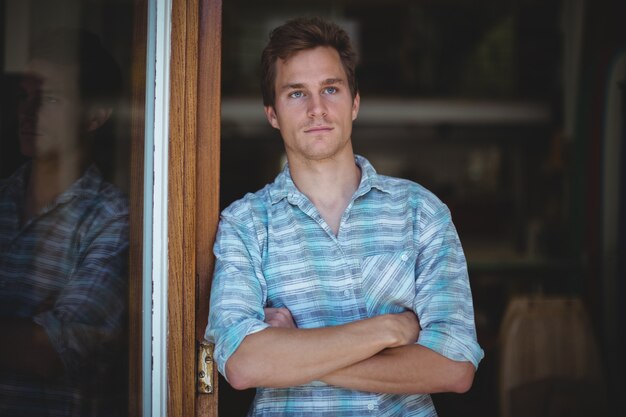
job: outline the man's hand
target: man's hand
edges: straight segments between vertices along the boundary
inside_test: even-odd
[[[264,308],[265,318],[264,322],[268,324],[272,327],[287,328],[297,328],[297,327],[290,312],[287,308],[283,307],[284,308]]]
[[[391,320],[390,329],[394,330],[395,341],[389,345],[390,348],[410,345],[416,343],[419,336],[420,328],[418,319],[414,312],[410,311],[407,311],[402,313],[385,315],[385,317]]]

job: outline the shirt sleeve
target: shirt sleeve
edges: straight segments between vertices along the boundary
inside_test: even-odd
[[[418,255],[416,265],[416,295],[413,307],[419,319],[422,330],[419,336],[418,343],[450,359],[457,361],[470,361],[476,369],[484,354],[477,341],[474,317],[472,297],[465,258],[457,232],[452,222],[449,210],[445,205],[435,209],[424,208],[418,219],[419,236],[417,236]]]
[[[85,246],[84,253],[72,272],[66,285],[56,299],[52,309],[34,316],[33,321],[44,328],[54,348],[58,353],[70,379],[78,377],[83,373],[95,373],[101,368],[112,363],[108,358],[120,352],[123,339],[126,308],[128,239],[128,215],[122,214],[93,227],[88,242],[82,242]]]
[[[247,227],[222,219],[219,225],[214,250],[216,262],[211,292],[209,318],[205,338],[215,344],[214,356],[221,374],[226,377],[225,364],[246,336],[269,327],[264,321],[264,308],[267,291],[261,268],[261,254],[253,226]]]

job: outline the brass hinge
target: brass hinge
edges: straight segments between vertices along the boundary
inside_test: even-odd
[[[206,342],[198,342],[198,352],[197,359],[198,357],[197,376],[197,389],[198,393],[210,394],[213,393],[213,353],[214,345]]]

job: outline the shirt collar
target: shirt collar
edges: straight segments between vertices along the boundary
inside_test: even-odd
[[[86,170],[84,174],[58,197],[66,201],[74,197],[83,195],[86,196],[94,196],[99,193],[102,185],[103,179],[101,172],[95,165],[90,165]]]
[[[368,193],[373,187],[383,192],[388,193],[383,181],[369,161],[365,158],[359,155],[355,155],[355,163],[361,168],[361,178],[359,186],[355,194],[355,198],[359,197]],[[301,195],[291,177],[288,162],[284,167],[282,171],[277,177],[273,185],[270,189],[270,195],[271,203],[275,204],[284,198],[293,198]]]
[[[376,171],[371,163],[365,158],[359,155],[355,155],[356,164],[361,168],[361,181],[356,193],[359,196],[363,195],[370,191],[373,188],[386,193],[390,193],[381,177]]]

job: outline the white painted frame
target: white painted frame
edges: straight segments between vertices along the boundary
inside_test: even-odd
[[[142,338],[143,342],[142,363],[142,403],[143,416],[167,417],[167,307],[168,259],[167,252],[168,220],[167,216],[168,172],[169,98],[171,19],[171,0],[150,0],[148,4],[148,31],[146,89],[146,118],[144,168],[144,212],[143,299]]]

